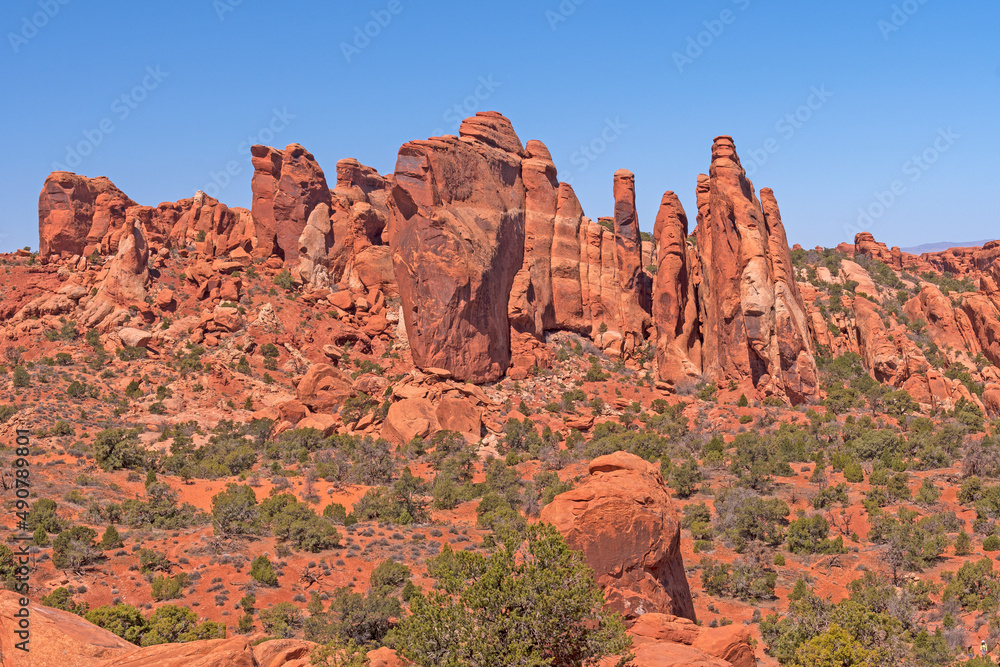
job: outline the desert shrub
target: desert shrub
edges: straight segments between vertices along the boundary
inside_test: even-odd
[[[788,528],[787,537],[789,551],[798,554],[830,554],[845,553],[842,536],[832,540],[828,538],[830,526],[828,521],[822,515],[816,515],[812,517],[802,517],[791,522]]]
[[[100,550],[105,551],[124,547],[124,544],[122,539],[114,525],[109,525],[102,536],[100,543]]]
[[[103,555],[93,542],[97,536],[97,532],[87,526],[75,526],[67,530],[60,532],[53,542],[52,563],[55,568],[78,570],[99,560]]]
[[[753,541],[772,546],[778,546],[784,539],[786,519],[789,512],[787,504],[779,499],[765,499],[751,489],[736,488],[721,490],[717,495],[715,504],[716,518],[715,530],[717,535],[724,536],[738,552],[742,553]]]
[[[306,504],[299,501],[292,494],[284,493],[272,496],[260,504],[259,513],[261,521],[270,528],[272,533],[283,542],[288,542],[296,548],[315,553],[339,545],[340,535],[331,522],[319,516]]]
[[[549,525],[530,526],[524,535],[503,535],[491,556],[446,550],[435,559],[430,571],[438,583],[438,590],[426,595],[418,592],[410,599],[411,614],[403,617],[395,631],[395,643],[406,657],[423,667],[451,664],[589,664],[604,656],[625,653],[630,645],[620,618],[603,611],[604,599],[580,553],[570,550],[559,533]]]
[[[181,573],[172,576],[160,575],[156,575],[151,582],[151,593],[154,600],[159,601],[174,599],[182,597],[182,592],[187,583],[188,579],[186,573]]]
[[[734,562],[731,572],[729,564],[719,563],[707,557],[703,557],[701,561],[702,573],[701,577],[704,590],[711,595],[731,597],[746,601],[763,600],[773,598],[777,577],[777,573],[767,569],[757,563],[740,560]]]
[[[42,604],[46,606],[76,614],[81,616],[89,610],[89,605],[85,602],[78,603],[74,601],[73,597],[65,587],[58,587],[41,599]]]
[[[664,477],[680,498],[688,498],[696,492],[703,478],[699,465],[693,458],[675,466],[671,464],[670,459],[666,457],[661,464],[661,471]]]
[[[251,562],[250,576],[253,580],[266,586],[275,587],[278,585],[278,580],[277,575],[271,562],[266,555],[260,555]]]
[[[25,522],[28,530],[34,531],[39,528],[43,529],[46,533],[59,533],[68,527],[67,522],[60,520],[57,515],[57,505],[54,500],[47,498],[40,498],[33,503],[25,518]]]
[[[360,521],[375,520],[401,524],[407,524],[423,520],[427,515],[428,502],[425,497],[429,487],[423,480],[412,475],[409,468],[405,468],[399,479],[395,481],[391,487],[376,487],[368,490],[355,506],[354,514]]]
[[[253,535],[259,533],[260,513],[255,493],[250,486],[229,483],[225,490],[212,497],[212,510],[213,526],[216,533],[224,536],[237,535]]]
[[[139,429],[131,429],[114,428],[103,430],[97,434],[93,446],[96,463],[104,470],[133,469],[143,469],[152,466],[155,461],[155,456],[143,447],[139,441]]]
[[[208,621],[199,623],[197,614],[189,609],[171,604],[161,606],[155,610],[146,623],[140,644],[144,646],[226,638],[226,628],[225,624]]]
[[[258,612],[258,617],[265,632],[272,637],[281,638],[290,638],[302,627],[303,619],[302,612],[291,602],[279,602]]]

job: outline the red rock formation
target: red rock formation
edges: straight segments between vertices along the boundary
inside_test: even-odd
[[[589,316],[589,301],[584,300],[586,267],[583,263],[583,245],[581,241],[582,226],[585,220],[582,208],[572,187],[565,183],[559,183],[556,212],[552,242],[551,275],[554,327],[561,329],[589,335],[593,329]]]
[[[332,226],[335,244],[327,250],[332,279],[357,292],[364,292],[376,288],[390,295],[396,295],[395,281],[387,230],[390,217],[389,203],[392,179],[380,176],[376,170],[350,158],[339,161],[337,165],[337,185],[333,192]]]
[[[128,306],[135,306],[143,309],[148,308],[144,302],[150,280],[148,267],[149,249],[142,229],[135,220],[129,220],[125,226],[125,233],[118,245],[118,252],[105,268],[104,277],[95,294],[80,301],[84,308],[81,324],[87,328],[98,328],[108,330],[121,322],[127,313]]]
[[[785,231],[778,206],[772,190],[764,187],[760,193],[768,240],[767,256],[769,260],[774,289],[775,334],[777,338],[779,362],[786,395],[795,404],[807,402],[818,396],[818,381],[808,322],[803,299],[798,286]]]
[[[619,290],[619,314],[614,323],[623,340],[622,353],[629,356],[643,345],[649,325],[649,312],[650,282],[642,267],[642,246],[638,218],[635,206],[635,181],[633,173],[623,168],[615,173],[614,180],[615,213],[614,220],[615,254],[615,265]]]
[[[559,203],[559,186],[556,169],[548,150],[542,142],[533,140],[527,143],[525,158],[522,162],[522,179],[526,190],[525,209],[525,236],[523,265],[514,280],[509,305],[510,322],[516,331],[530,333],[540,340],[545,330],[555,328],[556,320],[553,298],[552,260],[557,210]]]
[[[283,151],[266,146],[254,145],[251,150],[254,173],[251,184],[253,195],[252,214],[259,227],[258,257],[268,257],[277,253],[289,265],[296,266],[298,257],[300,237],[314,208],[321,203],[331,206],[331,196],[325,176],[312,154],[298,144],[291,144]]]
[[[872,234],[868,232],[861,232],[856,235],[855,240],[855,257],[860,256],[866,256],[889,265],[898,270],[902,270],[902,256],[898,247],[893,250],[889,249],[886,244],[877,242]]]
[[[186,248],[193,245],[197,251],[209,256],[219,256],[237,251],[253,252],[257,245],[257,232],[252,215],[245,209],[231,209],[200,191],[193,197],[174,202],[164,202],[156,207],[137,205],[104,176],[92,179],[65,172],[54,172],[47,178],[39,200],[39,232],[42,259],[63,255],[89,255],[95,251],[103,255],[114,255],[127,232],[125,220],[135,220],[142,225],[148,243],[155,248]]]
[[[39,197],[39,220],[40,258],[44,260],[54,255],[88,255],[97,247],[110,229],[124,227],[126,209],[136,204],[104,176],[92,179],[67,172],[53,172],[46,179]]]
[[[697,625],[688,619],[663,614],[649,613],[639,618],[629,630],[634,642],[636,657],[641,661],[645,655],[654,656],[684,647],[690,647],[706,655],[722,660],[725,664],[737,667],[754,667],[757,663],[753,649],[750,645],[751,634],[748,628],[734,625],[712,628]],[[684,664],[675,662],[664,663],[653,662],[650,664]]]
[[[678,197],[672,192],[665,192],[654,226],[654,237],[658,251],[652,301],[652,318],[656,328],[658,374],[660,380],[673,384],[693,380],[701,373],[701,343],[699,334],[695,288],[688,262],[688,220]]]
[[[514,278],[523,263],[525,189],[521,177],[522,146],[508,119],[494,112],[482,112],[462,123],[459,139],[446,136],[402,145],[396,166],[390,244],[409,342],[415,364],[420,368],[437,367],[450,371],[457,379],[484,382],[495,381],[504,375],[510,363],[510,329],[507,303]]]
[[[123,639],[84,620],[80,616],[31,602],[28,607],[31,621],[29,651],[24,653],[13,646],[22,639],[17,636],[18,620],[14,615],[20,608],[18,594],[10,591],[0,591],[0,655],[4,656],[4,663],[21,667],[48,667],[52,665],[63,665],[77,667],[94,667],[112,658],[126,654],[137,647]]]
[[[619,452],[593,460],[589,467],[590,475],[577,488],[558,496],[542,510],[541,520],[553,524],[564,536],[571,547],[582,552],[595,573],[596,581],[604,590],[608,607],[624,614],[626,619],[633,619],[650,612],[667,613],[694,620],[694,610],[679,548],[680,530],[673,505],[658,468],[634,455]]]
[[[757,391],[760,395],[786,397],[795,403],[815,396],[815,363],[810,352],[805,308],[790,276],[790,254],[773,197],[769,195],[768,213],[764,212],[740,163],[731,138],[718,137],[713,147],[713,160],[709,177],[700,177],[698,187],[699,224],[695,232],[702,271],[699,293],[704,344],[702,354],[705,375],[716,382],[733,381],[748,391]]]
[[[945,297],[937,286],[931,283],[923,283],[919,293],[904,305],[903,311],[912,321],[926,321],[927,332],[950,361],[958,360],[953,351],[963,351],[970,357],[975,357],[981,350],[977,337],[968,316],[963,310],[953,308],[951,301]]]

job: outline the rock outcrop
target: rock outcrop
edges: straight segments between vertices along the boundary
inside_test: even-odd
[[[657,360],[659,379],[673,385],[694,381],[701,372],[701,344],[694,277],[689,263],[688,220],[678,197],[672,192],[666,192],[662,199],[654,228],[654,236],[657,249],[656,272],[654,280],[652,304],[652,318],[656,328]]]
[[[526,189],[526,223],[524,260],[513,285],[509,307],[512,327],[519,333],[528,333],[541,341],[544,332],[552,330],[571,331],[589,336],[607,353],[628,357],[634,355],[646,339],[651,323],[650,314],[651,278],[644,270],[643,251],[635,208],[634,176],[626,170],[617,171],[614,182],[615,218],[602,218],[597,224],[586,217],[571,186],[557,181],[557,172],[548,151],[541,142],[529,141],[522,167],[523,179]]]
[[[264,258],[276,255],[283,258],[287,266],[296,266],[299,253],[299,240],[314,209],[320,204],[331,206],[331,195],[324,173],[311,153],[298,144],[291,144],[283,150],[261,145],[252,145],[251,150],[254,173],[251,184],[253,196],[252,215],[258,226],[258,249],[256,256]]]
[[[762,396],[778,396],[797,403],[815,398],[817,392],[815,363],[811,351],[804,305],[792,278],[790,253],[773,196],[768,190],[766,212],[745,175],[731,138],[723,136],[714,141],[711,175],[700,177],[697,191],[699,214],[695,233],[702,272],[699,290],[702,341],[703,375],[716,382],[734,382],[746,391],[753,391]]]
[[[728,665],[735,667],[755,667],[757,663],[754,651],[750,644],[751,636],[748,628],[733,625],[713,628],[699,626],[688,619],[650,612],[639,618],[628,632],[633,638],[637,667],[661,665],[668,666],[691,664]],[[669,660],[665,661],[666,656],[670,656]]]
[[[144,302],[150,280],[148,264],[149,260],[149,249],[142,227],[133,219],[125,224],[125,233],[118,245],[118,253],[105,267],[103,280],[96,289],[96,293],[80,301],[84,308],[81,324],[88,329],[96,327],[106,330],[123,321],[129,306],[146,309]]]
[[[246,253],[253,253],[258,244],[256,225],[249,210],[229,207],[202,192],[182,200],[162,203],[155,207],[136,204],[106,177],[90,178],[66,172],[53,172],[46,180],[39,198],[40,259],[45,260],[55,257],[88,256],[95,252],[100,255],[114,255],[128,232],[126,221],[135,221],[142,226],[148,244],[156,248],[192,249],[207,256],[218,257],[239,250]]]
[[[122,228],[125,222],[126,210],[136,204],[106,177],[89,178],[68,172],[52,172],[46,179],[39,197],[39,220],[40,258],[44,260],[55,255],[88,255],[97,248],[109,230]]]
[[[507,304],[515,276],[523,264],[525,189],[520,173],[524,150],[508,119],[494,112],[482,112],[462,123],[460,139],[446,136],[402,145],[396,166],[390,246],[413,361],[419,368],[438,367],[450,371],[456,379],[482,383],[502,378],[510,363],[510,326]]]
[[[557,213],[559,202],[559,185],[556,168],[549,152],[542,142],[533,140],[527,143],[525,157],[522,163],[522,179],[525,189],[525,234],[523,263],[514,280],[509,303],[510,322],[516,331],[529,333],[540,340],[545,331],[557,327],[553,291],[552,257]]]
[[[592,460],[589,469],[590,475],[577,488],[558,496],[542,510],[541,520],[556,526],[573,549],[582,551],[606,597],[608,607],[630,620],[652,612],[669,614],[694,620],[694,608],[680,553],[680,529],[675,510],[658,468],[631,453],[619,452]]]
[[[3,657],[4,665],[16,665],[20,667],[49,667],[53,665],[64,665],[76,667],[95,667],[137,649],[133,644],[86,621],[78,615],[44,606],[33,601],[28,605],[31,627],[27,653],[15,648],[15,644],[23,640],[16,634],[19,629],[15,614],[20,610],[19,595],[10,591],[1,591],[0,596],[0,653]]]

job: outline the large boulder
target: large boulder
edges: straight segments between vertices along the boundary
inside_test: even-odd
[[[298,400],[314,412],[323,413],[328,413],[337,411],[353,393],[353,383],[350,377],[339,369],[328,364],[319,363],[310,367],[305,374],[298,382],[296,389]]]
[[[757,663],[754,651],[750,644],[751,634],[747,627],[734,625],[712,628],[700,626],[687,619],[661,614],[652,613],[642,616],[628,631],[633,638],[638,667],[646,665],[675,664],[656,662],[652,657],[679,651],[684,647],[688,647],[708,657],[706,663],[732,665],[736,667],[755,667]],[[695,654],[689,659],[706,659]]]
[[[542,512],[541,519],[556,526],[572,548],[582,551],[606,597],[609,609],[622,613],[628,621],[652,612],[663,613],[694,620],[695,613],[680,550],[680,527],[674,506],[658,468],[633,454],[619,452],[592,460],[589,469],[590,475],[577,488],[556,497]]]
[[[382,437],[391,443],[398,446],[406,445],[415,437],[428,438],[441,431],[452,431],[460,433],[470,444],[480,440],[482,425],[482,410],[472,401],[462,398],[445,397],[436,402],[424,397],[412,397],[397,401],[390,406],[381,433]]]
[[[255,659],[254,650],[248,638],[240,636],[230,639],[203,640],[183,643],[164,644],[135,649],[131,652],[104,662],[97,663],[98,667],[258,667],[260,663]]]
[[[504,375],[510,363],[510,326],[508,316],[508,300],[515,275],[523,262],[525,190],[521,175],[523,148],[508,119],[494,112],[481,112],[461,124],[461,139],[447,136],[402,145],[396,165],[390,245],[413,362],[420,368],[437,367],[449,370],[456,379],[481,383],[495,381]]]

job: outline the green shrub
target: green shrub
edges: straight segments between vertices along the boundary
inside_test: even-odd
[[[277,575],[272,564],[265,554],[254,559],[251,565],[250,575],[252,579],[266,586],[275,587],[278,585],[278,580]]]
[[[31,380],[29,375],[24,367],[20,365],[14,367],[13,378],[13,386],[16,388],[25,388],[31,386]]]
[[[603,612],[604,599],[580,553],[571,550],[553,526],[529,526],[524,535],[501,536],[497,549],[488,556],[466,552],[454,553],[447,547],[429,569],[440,590],[427,594],[417,593],[410,599],[410,615],[403,615],[393,635],[402,655],[422,666],[449,664],[553,664],[564,665],[596,663],[603,656],[624,654],[630,644],[620,617]],[[517,614],[503,612],[517,608]]]
[[[187,584],[187,576],[184,572],[172,576],[158,575],[154,577],[151,583],[151,592],[153,600],[160,601],[181,598],[183,589]]]

